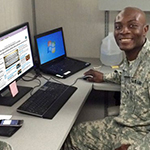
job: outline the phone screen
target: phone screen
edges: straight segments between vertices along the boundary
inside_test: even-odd
[[[2,120],[0,123],[0,125],[17,125],[18,124],[18,120]]]

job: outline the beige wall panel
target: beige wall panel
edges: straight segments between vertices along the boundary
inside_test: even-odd
[[[36,0],[35,3],[36,11],[37,33],[45,32],[45,31],[62,26],[64,29],[64,33],[67,51],[67,52],[69,56],[80,57],[99,57],[99,49],[101,40],[104,38],[104,12],[99,11],[98,8],[98,1],[96,0],[41,0]]]
[[[2,32],[15,26],[25,22],[29,22],[31,31],[32,38],[33,36],[33,21],[32,4],[32,0],[0,0],[0,32]]]

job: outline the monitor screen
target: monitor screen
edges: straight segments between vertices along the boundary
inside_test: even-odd
[[[30,35],[29,29],[29,25],[28,23],[24,23],[24,24],[18,26],[11,29],[0,34],[0,92],[1,92],[11,84],[12,82],[16,80],[24,74],[28,72],[33,66],[34,65],[33,60],[32,49]]]
[[[62,28],[56,28],[58,29],[51,30],[35,36],[35,43],[37,47],[37,50],[39,55],[40,65],[42,65],[55,59],[65,55],[65,48],[63,34]]]

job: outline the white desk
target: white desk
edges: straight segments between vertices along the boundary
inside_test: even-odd
[[[20,106],[29,96],[29,93],[25,96],[19,101],[11,107],[0,106],[0,114],[11,114],[13,115],[13,119],[23,119],[24,123],[23,127],[18,130],[12,137],[0,137],[0,140],[3,140],[9,143],[13,146],[14,150],[58,150],[60,149],[68,134],[78,115],[80,111],[92,89],[93,84],[82,80],[78,80],[76,84],[74,85],[79,88],[77,90],[55,116],[52,120],[39,118],[37,117],[32,116],[23,114],[16,112],[16,108]],[[60,80],[66,84],[70,85],[79,77],[83,76],[83,73],[88,70],[94,66],[98,66],[100,62],[99,61],[98,59],[84,59],[92,63],[92,65],[85,69],[77,73],[66,79],[62,79]],[[29,83],[20,81],[19,84],[23,84],[26,85],[31,86],[37,85],[37,81],[33,81]],[[114,86],[113,84],[111,88],[109,87],[111,86],[106,85],[105,89],[108,90],[112,90]],[[98,89],[98,88],[98,84],[94,84],[94,88]],[[106,84],[101,84],[101,88],[99,88],[99,89],[103,88]],[[42,79],[42,83],[46,82],[44,81],[46,80]]]

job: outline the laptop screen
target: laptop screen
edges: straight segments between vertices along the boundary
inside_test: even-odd
[[[65,55],[65,47],[64,43],[63,34],[62,28],[57,28],[59,29],[56,29],[43,33],[39,35],[35,36],[35,40],[38,52],[40,63],[41,65],[51,61],[64,55]]]

